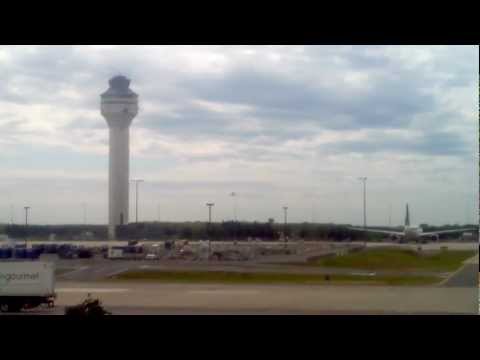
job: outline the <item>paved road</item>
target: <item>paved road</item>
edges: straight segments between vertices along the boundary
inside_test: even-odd
[[[467,260],[461,269],[456,272],[449,278],[448,278],[444,284],[444,286],[449,287],[473,287],[478,288],[479,284],[479,255],[477,254],[474,258]]]
[[[479,283],[479,270],[478,265],[472,264],[466,264],[462,269],[457,272],[445,282],[444,286],[449,287],[478,287]]]
[[[258,311],[245,309],[225,310],[204,310],[196,308],[173,309],[169,308],[153,308],[125,306],[116,306],[106,309],[113,315],[404,315],[403,313],[393,312],[371,311],[327,311],[329,310],[304,312],[300,311],[280,311],[264,310]],[[50,316],[55,315],[64,315],[65,311],[65,306],[58,306],[52,309],[43,308],[35,310],[30,310],[19,313],[6,313],[1,315],[14,315],[19,316],[36,315],[46,315]],[[428,312],[414,314],[419,315],[442,315],[444,313]]]
[[[250,285],[162,284],[155,283],[105,282],[82,283],[78,282],[58,282],[57,287],[58,297],[57,306],[66,306],[80,303],[88,293],[100,298],[107,308],[143,309],[144,313],[157,312],[179,312],[210,313],[214,312],[225,313],[341,313],[463,313],[478,314],[478,288],[418,287],[358,286]]]
[[[346,286],[264,285],[188,284],[168,284],[132,282],[67,282],[59,281],[56,287],[58,295],[55,310],[43,309],[25,312],[29,314],[63,314],[65,306],[76,305],[83,301],[89,292],[94,297],[98,297],[107,309],[115,314],[300,314],[478,314],[478,287],[399,287],[377,286]]]

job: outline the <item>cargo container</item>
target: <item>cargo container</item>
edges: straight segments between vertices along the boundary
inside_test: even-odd
[[[18,312],[23,309],[33,308],[43,304],[53,307],[56,296],[55,291],[55,263],[38,261],[0,261],[0,311]]]

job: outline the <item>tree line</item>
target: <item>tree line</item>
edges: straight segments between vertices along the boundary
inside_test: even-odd
[[[196,240],[205,239],[231,241],[243,241],[249,238],[257,238],[268,241],[283,239],[285,234],[289,239],[345,241],[346,240],[380,240],[385,236],[381,234],[365,234],[361,232],[348,229],[350,225],[341,224],[290,223],[286,225],[270,222],[243,222],[225,221],[220,223],[192,222],[147,222],[133,223],[126,225],[118,226],[116,232],[118,239],[123,240],[164,240],[179,239]],[[13,238],[23,238],[48,239],[51,234],[55,234],[56,240],[106,240],[108,231],[106,225],[3,225],[3,232]],[[460,227],[451,225],[436,227],[426,225],[423,230],[430,231],[452,229]],[[452,234],[447,237],[458,237],[460,234]]]

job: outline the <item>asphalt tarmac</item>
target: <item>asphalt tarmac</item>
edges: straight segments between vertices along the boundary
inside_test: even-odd
[[[447,287],[474,287],[478,288],[479,284],[479,256],[478,254],[473,258],[468,260],[464,263],[463,267],[453,274],[447,279],[443,285]]]
[[[443,286],[425,286],[421,287],[401,286],[396,287],[351,285],[347,286],[321,285],[243,285],[209,284],[168,284],[139,282],[95,281],[132,267],[133,262],[95,260],[58,262],[59,267],[72,267],[60,277],[56,285],[58,296],[55,309],[43,308],[25,311],[24,315],[63,315],[66,306],[76,305],[85,299],[88,293],[100,299],[105,307],[115,315],[181,315],[200,314],[213,315],[236,314],[240,315],[313,314],[478,314],[479,305],[478,292],[478,254],[475,259],[467,261],[463,267],[448,278]],[[136,266],[151,266],[148,262],[134,262]]]
[[[97,282],[89,283],[71,282],[58,282],[57,287],[58,297],[56,304],[61,307],[77,304],[84,300],[88,293],[100,299],[106,308],[114,313],[123,314],[191,313],[198,314],[224,313],[241,314],[302,314],[335,313],[363,314],[374,313],[433,314],[478,314],[478,287],[436,287],[342,286],[320,285],[311,286],[299,285],[248,285],[204,284],[168,284],[132,282]]]

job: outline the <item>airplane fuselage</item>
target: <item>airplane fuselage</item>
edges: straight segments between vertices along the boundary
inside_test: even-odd
[[[404,235],[405,239],[411,240],[420,238],[422,233],[423,233],[423,229],[421,227],[417,226],[405,226],[404,229]]]
[[[408,207],[407,203],[406,209],[405,224],[402,231],[396,231],[376,229],[358,228],[353,227],[350,229],[358,231],[362,231],[385,234],[392,239],[396,239],[401,242],[405,241],[409,241],[426,242],[428,238],[438,241],[440,234],[450,234],[460,232],[469,231],[473,231],[476,229],[468,228],[445,230],[426,232],[419,226],[410,225],[410,216]]]

